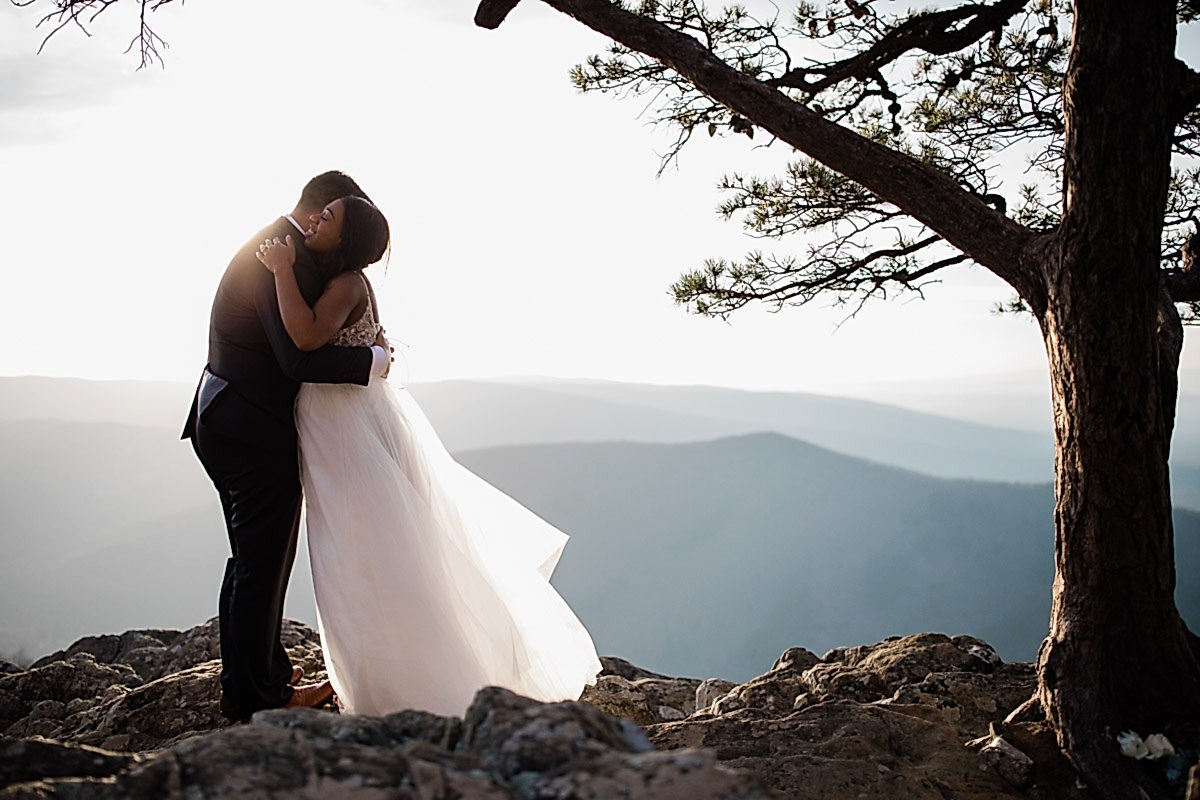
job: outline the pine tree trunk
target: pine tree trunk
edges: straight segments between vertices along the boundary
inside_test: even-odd
[[[1200,669],[1175,603],[1174,545],[1167,463],[1175,398],[1170,379],[1175,365],[1161,364],[1170,347],[1160,347],[1160,238],[1170,159],[1169,68],[1174,49],[1174,4],[1168,0],[1149,0],[1134,10],[1119,0],[1079,0],[1076,10],[1075,46],[1065,88],[1065,213],[1057,252],[1045,266],[1048,302],[1041,318],[1050,367],[1056,438],[1055,576],[1050,631],[1039,655],[1039,700],[1065,751],[1090,785],[1107,799],[1166,796],[1136,761],[1120,756],[1115,736],[1128,728],[1146,736],[1176,722],[1200,720]]]
[[[1175,567],[1167,468],[1168,443],[1159,403],[1156,352],[1141,315],[1153,318],[1151,308],[1143,315],[1125,314],[1121,320],[1104,319],[1092,326],[1083,314],[1067,314],[1069,325],[1056,318],[1047,322],[1057,437],[1055,540],[1056,566],[1050,632],[1039,656],[1040,700],[1062,746],[1088,781],[1106,797],[1137,798],[1129,777],[1114,777],[1136,766],[1134,761],[1121,762],[1114,736],[1129,729],[1144,735],[1166,731],[1171,724],[1200,720],[1200,670],[1174,601]]]

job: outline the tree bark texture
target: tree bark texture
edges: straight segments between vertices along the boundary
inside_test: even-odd
[[[1160,238],[1170,167],[1170,77],[1175,45],[1175,6],[1170,0],[1147,0],[1134,11],[1121,0],[1079,0],[1076,6],[1074,44],[1064,92],[1065,139],[1064,216],[1056,245],[1045,265],[1047,307],[1041,319],[1050,369],[1056,441],[1056,570],[1049,635],[1039,654],[1039,698],[1066,754],[1105,797],[1139,797],[1138,784],[1153,798],[1160,790],[1122,762],[1113,737],[1120,731],[1163,732],[1169,724],[1200,719],[1200,670],[1175,603],[1175,562],[1167,461],[1173,424],[1178,356],[1176,330],[1170,319],[1160,320],[1163,293]]]
[[[1175,6],[1172,0],[1077,0],[1072,55],[1064,88],[1064,219],[1058,231],[1038,235],[1011,221],[926,164],[858,136],[716,58],[695,39],[603,0],[542,0],[597,31],[672,68],[712,98],[913,216],[1014,287],[1040,320],[1049,361],[1056,436],[1055,576],[1049,635],[1039,652],[1039,701],[1066,754],[1102,798],[1166,797],[1165,791],[1131,760],[1121,756],[1115,737],[1121,731],[1164,732],[1171,723],[1200,723],[1200,670],[1190,634],[1176,610],[1174,548],[1167,461],[1174,414],[1180,331],[1160,265],[1160,241],[1170,166],[1170,137],[1176,117]]]

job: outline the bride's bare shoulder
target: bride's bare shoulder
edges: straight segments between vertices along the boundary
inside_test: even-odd
[[[366,296],[367,290],[364,276],[359,271],[348,271],[337,274],[326,283],[326,290],[335,289],[340,293],[350,293],[359,298]]]

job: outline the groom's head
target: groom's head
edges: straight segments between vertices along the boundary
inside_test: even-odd
[[[305,220],[309,214],[318,214],[332,201],[347,196],[356,196],[370,199],[356,182],[343,172],[332,170],[311,178],[304,187],[294,210],[300,214],[299,219]]]

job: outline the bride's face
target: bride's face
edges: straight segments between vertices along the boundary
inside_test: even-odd
[[[305,238],[305,244],[311,250],[318,253],[330,253],[341,243],[341,234],[344,215],[344,209],[341,200],[335,200],[324,208],[320,214],[310,216],[310,225]]]

